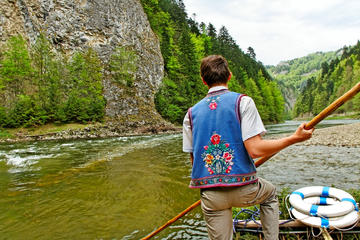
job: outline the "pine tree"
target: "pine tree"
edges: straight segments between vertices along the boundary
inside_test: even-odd
[[[19,34],[18,36],[11,37],[7,43],[7,47],[3,54],[0,64],[2,66],[0,69],[0,74],[1,82],[3,83],[5,92],[5,99],[7,99],[7,105],[11,105],[15,100],[18,95],[25,94],[25,88],[32,79],[33,70],[31,66],[31,61],[30,59],[26,41]]]
[[[252,47],[249,46],[247,50],[247,54],[253,59],[256,60],[256,56],[255,51]]]
[[[55,55],[52,51],[51,46],[47,38],[42,34],[40,34],[37,39],[36,43],[32,46],[31,50],[31,54],[32,62],[34,69],[34,78],[33,83],[36,87],[37,91],[37,94],[33,96],[37,104],[41,110],[41,114],[43,117],[43,121],[46,121],[46,119],[52,120],[56,111],[57,106],[59,103],[60,94],[59,92],[60,80],[58,71],[59,69],[55,66],[59,63],[56,62]]]
[[[109,69],[111,73],[111,75],[114,81],[125,86],[131,87],[132,86],[135,79],[135,74],[138,68],[136,64],[138,57],[135,52],[134,50],[128,49],[124,47],[119,47],[115,49],[114,54],[111,55],[109,65]]]
[[[104,115],[104,111],[105,101],[102,95],[102,65],[96,53],[92,49],[88,49],[86,52],[82,53],[79,52],[74,54],[68,66],[70,76],[70,80],[67,84],[68,93],[68,97],[63,110],[65,112],[67,121],[76,121],[80,122],[95,121],[102,119]]]
[[[217,36],[216,29],[213,24],[209,23],[207,29],[207,35],[212,38],[216,38]]]

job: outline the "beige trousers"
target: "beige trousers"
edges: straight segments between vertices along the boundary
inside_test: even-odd
[[[279,211],[278,202],[276,194],[276,188],[269,182],[259,177],[258,182],[238,187],[222,187],[203,189],[201,191],[201,205],[207,227],[209,238],[212,240],[230,240],[233,238],[232,217],[232,207],[245,207],[260,204],[260,217],[262,224],[263,233],[266,240],[273,240],[278,239],[279,229],[278,221],[279,217]]]

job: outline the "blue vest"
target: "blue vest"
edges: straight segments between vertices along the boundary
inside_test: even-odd
[[[192,129],[193,143],[193,151],[194,159],[190,184],[190,188],[206,188],[224,186],[236,186],[248,184],[257,181],[256,173],[256,169],[253,161],[247,152],[243,143],[241,131],[241,119],[239,111],[240,102],[243,95],[224,89],[210,93],[188,111]]]

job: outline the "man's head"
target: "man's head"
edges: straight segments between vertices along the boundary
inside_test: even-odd
[[[231,73],[229,69],[228,64],[225,58],[220,55],[210,55],[210,56],[203,58],[201,64],[200,69],[200,73],[204,83],[210,87],[218,85],[222,85],[227,83],[231,76]]]

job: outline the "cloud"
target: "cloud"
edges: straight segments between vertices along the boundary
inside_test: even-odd
[[[266,64],[276,64],[281,60],[286,60],[307,55],[307,54],[318,51],[328,51],[338,49],[345,45],[355,44],[360,37],[360,2],[353,0],[304,0],[300,1],[296,0],[226,0],[222,1],[214,0],[184,0],[189,16],[196,12],[196,21],[208,23],[211,22],[218,30],[221,26],[225,26],[241,48],[246,50],[249,45],[253,47],[257,55],[257,59]]]

